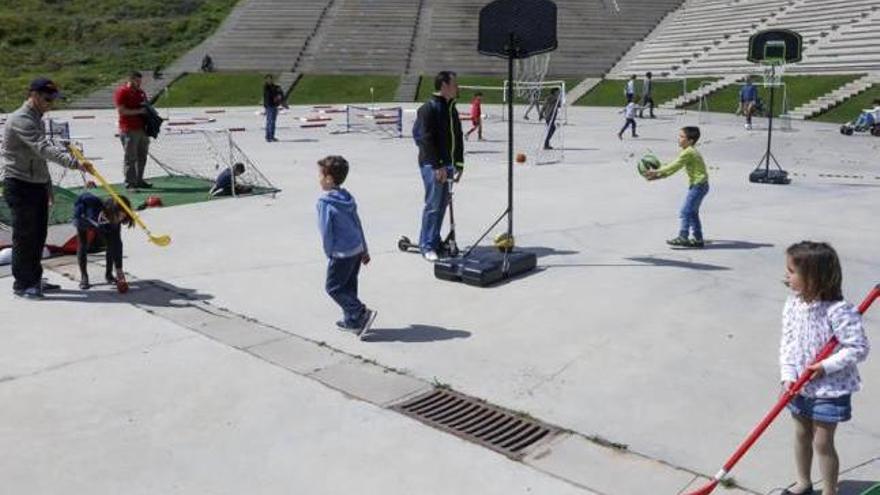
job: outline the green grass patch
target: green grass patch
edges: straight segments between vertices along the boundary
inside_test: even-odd
[[[826,94],[859,77],[858,75],[839,75],[817,76],[811,75],[809,76],[787,76],[783,78],[786,88],[788,103],[788,109],[792,110],[814,99]],[[713,112],[728,113],[735,113],[739,104],[739,94],[741,83],[728,86],[709,96],[708,101],[709,110]],[[776,88],[774,102],[774,116],[779,116],[783,110],[783,93],[782,88]],[[758,93],[765,106],[769,105],[770,97],[770,88],[758,86]],[[690,109],[697,109],[698,103],[686,106]]]
[[[151,189],[126,190],[123,184],[112,184],[118,194],[125,195],[135,208],[144,202],[148,196],[157,196],[162,199],[163,207],[169,207],[208,201],[213,199],[208,194],[214,182],[205,179],[183,176],[158,176],[147,179],[154,186]],[[55,200],[54,206],[50,210],[49,225],[69,223],[72,219],[74,204],[78,195],[86,191],[100,198],[105,198],[110,195],[101,187],[88,189],[83,187],[61,188],[57,186],[53,188]],[[11,226],[11,214],[5,201],[0,201],[0,222]],[[259,188],[254,194],[268,192]],[[0,187],[0,197],[2,197],[2,187]]]
[[[624,92],[627,80],[603,80],[574,104],[578,106],[601,106],[624,107],[626,102]],[[714,82],[718,78],[696,78],[694,79],[666,80],[654,79],[653,86],[653,97],[656,106],[680,96],[685,92],[697,89],[704,83]],[[636,82],[636,96],[640,98],[640,93],[643,83],[641,79]]]
[[[215,106],[250,106],[262,104],[262,93],[265,74],[261,73],[214,72],[216,73],[195,73],[186,75],[170,86],[168,90],[164,92],[157,102],[157,106],[166,107]]]
[[[396,76],[358,76],[336,75],[304,75],[294,87],[293,91],[288,101],[292,104],[324,104],[349,103],[392,102],[395,98],[396,92],[401,80]],[[371,96],[370,88],[374,88]]]
[[[54,78],[71,100],[119,80],[131,69],[150,70],[158,66],[165,66],[209,36],[234,7],[238,0],[18,0],[0,2],[0,109],[11,111],[18,107],[26,96],[28,82],[39,75]]]
[[[873,108],[873,101],[880,98],[880,85],[875,85],[867,90],[855,96],[848,99],[824,113],[810,120],[814,120],[824,122],[845,123],[857,118],[863,109],[869,108]]]
[[[469,103],[477,91],[481,91],[484,95],[482,100],[484,104],[500,104],[504,102],[503,93],[500,89],[492,90],[485,90],[461,88],[458,100],[461,104]],[[501,88],[506,78],[502,77],[486,76],[459,76],[458,79],[459,86],[479,86]],[[421,79],[417,96],[417,101],[422,102],[426,101],[435,91],[433,86],[434,82],[434,76],[429,76],[425,75]],[[565,79],[566,91],[572,88],[580,81],[577,79]],[[515,95],[515,104],[526,104],[529,102],[524,98]]]

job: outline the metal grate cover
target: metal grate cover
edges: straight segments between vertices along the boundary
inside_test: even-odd
[[[551,438],[560,430],[537,421],[447,389],[435,389],[422,395],[393,406],[392,409],[454,435],[479,444],[517,460],[521,459],[525,454],[525,449],[546,438]]]

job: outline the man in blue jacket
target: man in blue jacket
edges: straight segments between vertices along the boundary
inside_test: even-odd
[[[438,259],[437,251],[441,243],[440,232],[448,203],[449,193],[448,181],[462,172],[464,165],[463,137],[460,119],[455,104],[459,91],[456,73],[449,71],[442,71],[435,76],[434,86],[436,91],[429,100],[419,108],[413,131],[414,138],[419,148],[419,165],[425,190],[425,203],[423,211],[419,241],[420,249],[425,259],[432,262]]]

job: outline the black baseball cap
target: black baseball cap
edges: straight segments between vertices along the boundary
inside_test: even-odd
[[[41,93],[49,100],[53,100],[65,97],[60,91],[57,85],[51,80],[47,78],[38,78],[33,80],[30,84],[29,90]]]

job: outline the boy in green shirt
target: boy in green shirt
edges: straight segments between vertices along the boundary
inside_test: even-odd
[[[689,180],[689,189],[683,206],[680,212],[681,224],[679,233],[676,238],[666,241],[669,246],[699,248],[704,248],[704,243],[701,222],[699,216],[699,209],[704,198],[709,190],[708,176],[704,161],[701,155],[694,147],[700,137],[700,129],[694,125],[681,128],[678,140],[682,151],[674,161],[656,170],[648,170],[645,175],[648,180],[654,180],[668,177],[684,167]],[[689,234],[692,230],[694,239],[689,239]]]

